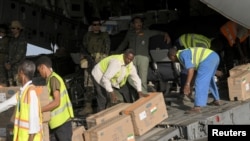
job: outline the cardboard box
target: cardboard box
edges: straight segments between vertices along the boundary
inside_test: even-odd
[[[135,133],[135,135],[142,135],[154,127],[165,119],[168,118],[168,115],[166,106],[164,98],[162,93],[161,93],[155,92],[157,93],[150,93],[148,97],[144,97],[139,99],[133,103],[127,108],[122,112],[127,115],[131,115]]]
[[[84,135],[85,141],[126,141],[135,141],[135,139],[132,121],[131,122],[131,117],[128,115],[120,115],[104,123],[102,123],[91,128],[84,132]]]
[[[72,141],[84,141],[84,137],[83,134],[85,130],[84,126],[79,126],[73,129]]]
[[[14,119],[13,114],[14,116],[15,106],[14,106],[5,111],[1,113],[0,114],[0,137],[6,137],[7,135],[7,131],[6,129],[8,125],[13,123]],[[16,92],[20,90],[20,88],[18,87],[1,87],[0,90],[0,103],[4,102],[5,101],[14,95],[15,95]]]
[[[250,63],[245,64],[239,65],[238,65],[229,70],[229,76],[235,76],[241,73],[242,71],[246,70],[250,71]]]
[[[118,104],[113,106],[102,111],[87,117],[86,120],[88,129],[89,128],[90,128],[94,126],[105,122],[121,114],[122,110],[123,110],[132,104],[130,103],[120,103]]]
[[[229,97],[230,101],[236,101],[241,100],[239,101],[244,101],[250,98],[250,71],[246,70],[245,71],[241,71],[238,75],[230,76],[227,81],[228,83]]]
[[[49,127],[48,123],[43,123],[42,127],[43,125],[43,141],[50,141]]]
[[[6,138],[2,137],[0,137],[0,141],[6,141]]]
[[[42,107],[50,103],[51,100],[49,98],[49,92],[47,86],[36,86],[36,92],[39,97],[41,106]],[[43,122],[47,122],[49,121],[51,117],[50,116],[50,112],[43,112],[42,114]]]

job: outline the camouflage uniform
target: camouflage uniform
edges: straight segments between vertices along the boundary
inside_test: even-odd
[[[84,47],[95,61],[95,63],[99,62],[102,59],[108,55],[110,50],[110,38],[107,32],[94,33],[90,31],[91,32],[86,33],[83,39],[83,45]]]
[[[83,38],[83,44],[84,50],[86,50],[89,54],[91,57],[91,62],[89,59],[89,65],[88,72],[84,72],[86,73],[89,73],[92,69],[92,67],[102,59],[109,55],[110,47],[110,38],[107,32],[105,32],[93,33],[92,31],[88,31]],[[89,74],[85,74],[85,82],[87,83],[85,86],[89,85],[89,81],[91,84],[92,82],[88,77]]]
[[[2,84],[6,84],[7,82],[7,72],[5,68],[4,63],[7,61],[5,60],[8,53],[8,48],[9,38],[5,36],[6,37],[2,37],[0,40],[0,83]]]
[[[78,114],[83,115],[93,113],[92,104],[92,99],[90,98],[94,92],[94,89],[92,80],[90,72],[91,71],[93,66],[100,61],[100,60],[109,55],[110,47],[110,38],[107,32],[104,32],[94,33],[91,31],[90,31],[86,33],[83,38],[83,46],[85,51],[87,51],[90,56],[91,60],[92,61],[88,63],[88,70],[85,70],[84,73],[85,80],[84,85],[87,87],[88,91],[86,98],[88,98],[88,101],[87,99],[84,109]]]
[[[10,72],[9,70],[8,73],[8,78],[14,80],[14,82],[18,83],[17,80],[17,68],[19,63],[25,59],[26,55],[27,47],[27,43],[25,38],[22,33],[21,33],[19,37],[15,38],[14,37],[10,38],[8,54],[7,56],[8,62],[11,66]]]

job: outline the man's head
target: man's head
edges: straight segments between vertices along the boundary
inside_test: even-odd
[[[97,17],[93,17],[91,21],[91,31],[95,32],[93,33],[98,33],[100,31],[101,27],[101,19]]]
[[[177,48],[175,47],[173,47],[169,49],[168,54],[168,58],[173,62],[178,62],[178,59],[176,55],[177,53]]]
[[[18,69],[18,81],[21,83],[26,83],[26,81],[32,80],[33,77],[36,69],[35,63],[29,60],[25,60],[19,64]]]
[[[131,22],[132,20],[132,24],[135,30],[141,30],[143,27],[143,22],[144,22],[143,18],[142,18],[138,16],[137,16],[133,18],[132,18]]]
[[[130,49],[126,49],[128,50],[125,50],[124,55],[124,59],[125,65],[127,65],[133,61],[134,59],[135,54],[134,50]]]
[[[20,21],[16,20],[14,20],[13,22],[12,20],[10,27],[12,33],[16,38],[18,36],[23,29],[23,27]]]
[[[38,58],[36,62],[37,69],[40,74],[43,78],[47,78],[52,72],[52,63],[51,59],[47,56],[42,56]]]

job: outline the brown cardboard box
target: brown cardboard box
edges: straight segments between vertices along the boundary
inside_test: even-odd
[[[165,119],[168,118],[167,108],[166,107],[165,101],[162,93],[154,92],[156,93],[150,93],[148,97],[143,97],[136,101],[122,112],[127,115],[131,115],[135,133],[135,135],[142,135],[161,122]]]
[[[47,86],[36,86],[36,92],[39,97],[41,106],[42,107],[50,103],[49,96],[49,94]],[[42,114],[43,122],[48,122],[50,119],[50,112],[43,112]]]
[[[2,137],[0,137],[0,141],[6,141],[6,138]]]
[[[116,117],[111,119],[104,123],[102,123],[91,128],[84,132],[85,141],[135,141],[135,138],[133,129],[133,125],[131,119],[132,118],[128,115],[120,115]]]
[[[235,101],[239,100],[243,101],[250,98],[250,71],[246,70],[244,71],[240,71],[242,72],[237,75],[228,77],[228,81],[227,79],[228,84],[229,96],[230,101]]]
[[[126,108],[132,104],[130,103],[120,103],[118,104],[113,106],[102,111],[87,117],[86,119],[87,123],[87,127],[90,128],[94,126],[105,122],[111,119],[112,118],[117,116],[120,115],[121,111],[125,109]]]
[[[11,121],[13,122],[14,117],[12,120],[11,119],[12,116],[13,118],[13,114],[15,110],[15,106],[13,107],[12,107],[5,111],[1,113],[0,114],[0,136],[2,137],[6,137],[7,133],[6,129],[9,124],[11,124]],[[0,103],[5,101],[14,95],[15,95],[16,92],[20,90],[20,88],[18,87],[1,87],[0,90]]]
[[[85,130],[84,126],[79,126],[73,129],[72,141],[84,141],[84,139],[83,134]]]
[[[250,63],[248,63],[246,64],[238,65],[229,70],[229,75],[231,76],[235,76],[239,74],[243,71],[246,70],[250,71]]]
[[[42,127],[43,125],[43,141],[50,141],[49,127],[48,123],[43,123]]]

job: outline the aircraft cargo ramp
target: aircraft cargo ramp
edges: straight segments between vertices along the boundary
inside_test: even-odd
[[[187,102],[181,103],[177,101],[175,102],[171,102],[171,104],[167,106],[168,114],[168,118],[163,121],[154,128],[145,134],[137,138],[136,141],[176,141],[174,140],[183,141],[207,141],[208,131],[208,125],[241,125],[250,123],[250,99],[243,101],[228,101],[228,92],[226,86],[224,89],[220,89],[221,101],[221,106],[211,106],[209,105],[203,108],[201,114],[185,114],[185,111],[191,107],[193,107],[193,102]],[[209,98],[209,101],[212,101],[212,98]]]

